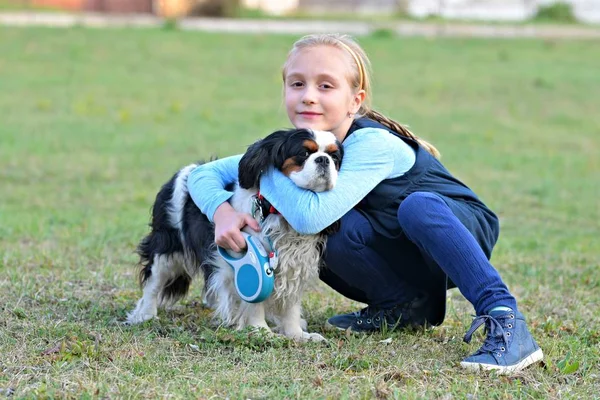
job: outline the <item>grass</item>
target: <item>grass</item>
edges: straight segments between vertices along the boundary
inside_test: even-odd
[[[517,298],[545,355],[545,366],[535,366],[511,378],[461,372],[457,363],[481,344],[479,337],[469,346],[461,340],[470,323],[471,306],[455,291],[451,291],[448,316],[442,327],[422,332],[399,332],[360,336],[325,333],[330,343],[301,345],[279,338],[209,326],[209,312],[200,306],[200,284],[196,284],[188,299],[171,310],[160,312],[160,319],[127,329],[119,324],[138,299],[134,247],[147,230],[150,206],[159,187],[180,167],[197,159],[241,153],[249,143],[288,123],[282,107],[279,68],[294,37],[203,34],[173,30],[0,29],[0,278],[0,394],[23,398],[154,398],[158,397],[239,398],[594,398],[600,385],[599,256],[600,82],[597,66],[598,42],[514,40],[438,40],[376,36],[361,39],[375,66],[375,107],[411,126],[413,130],[437,145],[447,166],[474,189],[501,216],[502,234],[492,260]],[[310,329],[320,332],[326,317],[359,307],[319,283],[304,302]]]

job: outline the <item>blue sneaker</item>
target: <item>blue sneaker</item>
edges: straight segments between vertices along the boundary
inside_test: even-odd
[[[487,336],[483,345],[479,350],[462,361],[461,366],[467,369],[476,371],[483,370],[494,370],[501,374],[508,374],[519,371],[534,363],[541,361],[544,354],[527,329],[524,317],[520,312],[511,311],[493,311],[488,315],[482,315],[475,318],[464,338],[465,343],[470,343],[473,334],[478,328],[485,324]]]

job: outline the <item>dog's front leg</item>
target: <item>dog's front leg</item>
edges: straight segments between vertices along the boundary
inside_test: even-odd
[[[281,331],[285,336],[301,341],[322,341],[326,340],[324,337],[317,333],[310,333],[303,331],[302,327],[303,321],[301,317],[301,307],[300,303],[296,303],[283,311],[280,317],[281,323]]]
[[[238,329],[242,329],[248,326],[258,328],[263,328],[270,332],[270,329],[266,321],[265,316],[265,309],[263,303],[244,303],[243,309],[241,311],[243,315],[238,325]]]

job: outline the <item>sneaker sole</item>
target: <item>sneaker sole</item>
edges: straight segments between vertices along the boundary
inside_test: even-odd
[[[521,370],[539,361],[543,360],[543,353],[541,349],[538,349],[520,362],[516,364],[509,366],[500,366],[488,364],[475,363],[467,362],[461,362],[460,365],[464,368],[471,371],[496,371],[502,375],[513,373]]]
[[[324,326],[324,330],[328,331],[332,331],[349,332],[356,334],[362,334],[367,332],[365,331],[356,331],[351,329],[350,327],[345,329],[331,324],[327,321],[326,322]]]
[[[326,321],[324,326],[325,330],[332,331],[338,330],[339,331],[345,331],[345,329],[341,328],[331,324],[327,321]]]
[[[359,334],[373,333],[382,332],[382,330],[381,329],[373,330],[364,330],[360,331],[354,330],[350,327],[345,329],[331,324],[327,321],[326,321],[324,325],[324,330],[331,331],[337,331],[346,332],[348,331],[352,333]],[[389,329],[388,332],[395,331],[395,329]],[[404,327],[402,328],[406,328],[408,327]]]

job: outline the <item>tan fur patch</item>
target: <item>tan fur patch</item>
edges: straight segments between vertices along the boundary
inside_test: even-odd
[[[282,167],[282,171],[286,176],[290,176],[292,172],[297,172],[303,169],[302,168],[302,167],[297,164],[293,158],[289,158],[287,159],[286,159]]]
[[[318,145],[315,141],[310,140],[306,140],[303,142],[303,146],[310,152],[313,153],[318,151],[319,150],[319,146]]]
[[[330,153],[334,153],[339,150],[337,145],[335,144],[330,144],[326,146],[325,151],[325,152]]]

